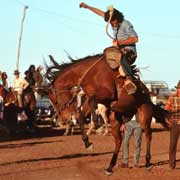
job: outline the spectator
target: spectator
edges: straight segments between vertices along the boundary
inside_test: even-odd
[[[24,75],[25,73],[25,79],[29,84],[25,91],[29,92],[33,92],[34,87],[35,85],[35,81],[31,76],[31,75],[30,71],[26,70],[28,71],[25,71]]]
[[[36,70],[36,69],[35,65],[30,65],[28,69],[29,72],[33,74]]]
[[[27,71],[25,71],[26,73],[29,72],[28,77],[29,81],[33,82],[34,86],[35,84],[34,73],[36,72],[36,68],[35,65],[30,65]],[[31,82],[31,84],[32,84],[32,83]]]
[[[20,77],[20,74],[18,70],[15,70],[14,73],[15,78],[14,79],[14,87],[13,87],[17,97],[18,105],[19,107],[23,109],[23,105],[22,96],[23,92],[29,85],[29,84],[25,79]]]
[[[8,90],[10,87],[10,83],[6,72],[3,72],[2,75],[2,83],[4,87]]]
[[[171,169],[174,169],[176,166],[176,157],[177,145],[180,132],[180,81],[179,81],[176,87],[177,91],[175,94],[169,96],[169,97],[165,105],[165,109],[171,113],[173,114],[171,115],[170,116],[170,126],[171,124],[170,131],[170,137],[169,154],[169,165]]]
[[[39,91],[42,87],[43,83],[43,75],[41,73],[43,69],[43,67],[42,66],[38,66],[36,70],[33,74],[33,77],[35,81],[35,89],[34,90],[36,99],[38,99],[38,95],[40,98],[40,94]]]
[[[121,167],[124,168],[128,168],[129,164],[128,166],[129,149],[129,142],[132,135],[134,138],[135,146],[134,159],[134,163],[133,167],[139,167],[139,161],[141,148],[142,134],[142,129],[140,125],[137,120],[137,115],[133,117],[131,121],[126,122],[121,128],[124,132],[124,137],[122,149],[122,162]]]

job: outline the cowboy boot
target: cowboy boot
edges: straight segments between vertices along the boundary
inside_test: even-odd
[[[136,92],[137,88],[132,79],[130,76],[127,76],[125,82],[124,81],[124,86],[128,94],[129,95],[134,94]]]

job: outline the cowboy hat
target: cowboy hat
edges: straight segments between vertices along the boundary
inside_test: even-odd
[[[178,86],[175,86],[176,89],[180,89],[180,79],[177,85]]]
[[[17,70],[15,70],[14,73],[14,75],[17,75],[21,73]]]

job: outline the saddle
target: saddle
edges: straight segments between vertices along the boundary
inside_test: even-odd
[[[115,69],[119,67],[120,65],[120,61],[122,57],[122,53],[120,49],[117,47],[111,46],[113,47],[107,47],[106,50],[105,48],[103,53],[106,61],[110,67],[110,68]]]
[[[123,52],[117,47],[111,46],[113,47],[109,47],[104,50],[104,56],[107,63],[111,69],[115,69],[119,68],[119,75],[116,77],[126,77],[127,74],[131,79],[128,78],[125,82],[125,88],[128,94],[133,94],[136,92],[137,88],[135,84],[133,83],[133,79],[135,79],[139,78],[138,72],[139,72],[135,65],[131,65],[134,63],[136,57],[132,57],[133,53],[131,55],[131,52],[127,52],[126,57],[127,55],[127,61],[123,61],[126,59],[122,58],[123,56]]]

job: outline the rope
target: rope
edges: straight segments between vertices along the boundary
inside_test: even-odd
[[[80,85],[87,74],[98,62],[100,62],[101,59],[102,61],[103,56],[101,57],[94,63],[88,68],[79,80],[77,85],[78,85],[79,88],[80,86]]]
[[[110,33],[108,31],[109,25],[113,15],[114,10],[115,9],[111,6],[108,7],[110,17],[109,17],[106,27],[106,33],[113,41],[114,39],[114,37],[110,35]]]

